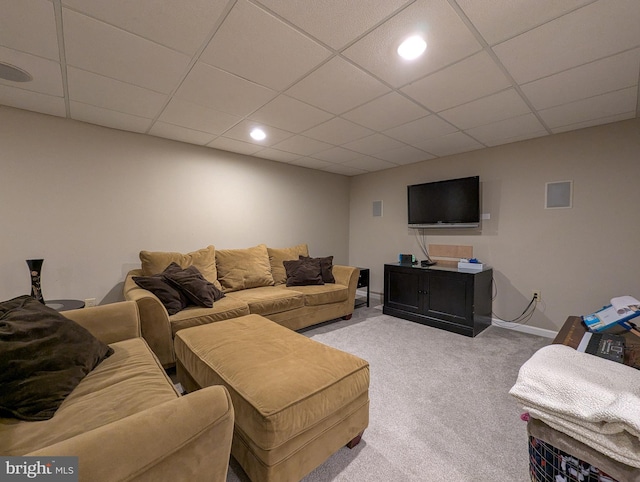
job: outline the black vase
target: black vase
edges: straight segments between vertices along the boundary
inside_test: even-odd
[[[26,261],[30,270],[31,280],[31,296],[41,303],[45,304],[41,288],[41,272],[42,266],[44,259],[30,259]]]

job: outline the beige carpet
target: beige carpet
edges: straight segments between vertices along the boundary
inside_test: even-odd
[[[343,448],[305,478],[305,482],[348,481],[421,482],[524,482],[529,480],[528,473],[526,425],[520,419],[521,410],[507,392],[516,381],[518,369],[536,350],[549,343],[548,339],[491,326],[474,339],[385,315],[377,308],[359,308],[350,321],[336,321],[305,330],[303,334],[315,340],[357,355],[369,361],[371,369],[370,401],[370,424],[360,444],[353,450]],[[249,480],[241,469],[232,459],[227,481],[232,482]]]

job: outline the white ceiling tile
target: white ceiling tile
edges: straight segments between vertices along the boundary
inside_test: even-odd
[[[215,136],[212,134],[158,121],[154,123],[154,124],[149,131],[149,134],[156,136],[198,145],[204,145],[212,141]]]
[[[631,48],[637,47],[640,39],[640,2],[636,0],[601,0],[584,7],[571,14],[559,18],[494,47],[494,51],[519,84],[537,79]]]
[[[350,160],[354,159],[360,156],[362,154],[340,147],[334,147],[329,149],[313,154],[312,158],[315,158],[333,163],[341,163]]]
[[[247,155],[251,155],[263,149],[265,146],[258,145],[229,138],[219,137],[207,144],[207,146],[218,149]]]
[[[600,118],[559,127],[551,129],[553,133],[558,133],[570,131],[599,125],[631,119],[636,117],[636,111],[631,111],[626,113],[610,116]]]
[[[371,100],[391,90],[386,86],[343,59],[339,57],[335,57],[285,92],[293,97],[335,114],[339,114]]]
[[[17,87],[26,90],[36,91],[45,94],[63,97],[63,91],[62,74],[59,62],[53,61],[15,50],[6,48],[0,46],[0,60],[4,62],[17,67],[29,73],[34,79],[28,82],[17,82],[0,79],[0,84]]]
[[[244,120],[233,127],[224,133],[224,136],[230,138],[264,147],[271,147],[285,139],[290,138],[293,134],[289,132],[254,121],[248,120]],[[261,141],[255,141],[250,137],[250,133],[253,128],[260,128],[266,133],[267,137]]]
[[[441,112],[439,115],[458,127],[463,130],[531,112],[530,109],[513,88],[508,90]]]
[[[394,138],[400,140],[409,144],[413,144],[435,137],[448,134],[457,131],[458,129],[442,119],[435,115],[431,115],[385,131],[385,134]]]
[[[300,135],[296,135],[274,145],[275,148],[297,154],[298,156],[305,155],[305,156],[314,154],[332,147],[332,145],[321,141]]]
[[[342,145],[342,147],[364,154],[374,155],[379,152],[388,150],[404,146],[399,141],[379,133],[374,134]]]
[[[190,61],[189,57],[163,46],[81,14],[65,9],[63,13],[64,24],[66,59],[69,65],[163,93],[169,93],[178,85]]]
[[[480,50],[481,46],[446,0],[418,0],[344,51],[344,55],[374,74],[396,87],[401,86],[436,70],[440,69]],[[427,41],[427,49],[423,56],[413,61],[406,61],[397,55],[397,47],[408,37],[420,33]]]
[[[0,45],[57,61],[60,61],[53,4],[50,0],[2,0],[0,4],[1,13],[0,18]]]
[[[296,160],[292,161],[291,164],[312,169],[321,169],[328,166],[333,163],[326,161],[313,158],[309,157],[301,157]]]
[[[369,156],[363,156],[353,160],[343,163],[344,166],[359,169],[370,172],[397,167],[397,164]]]
[[[342,117],[352,121],[368,128],[379,131],[386,130],[425,116],[429,114],[427,110],[401,95],[396,92],[391,92],[374,100],[343,114]]]
[[[636,109],[638,89],[635,86],[630,88],[620,90],[554,107],[540,111],[540,115],[550,128],[554,128],[626,113]]]
[[[301,132],[330,119],[333,115],[317,108],[285,95],[280,95],[252,114],[250,118],[257,121],[296,133]]]
[[[608,92],[632,86],[638,83],[638,73],[640,69],[640,48],[629,51],[584,65],[523,85],[521,89],[536,109],[543,109]]]
[[[254,156],[275,161],[288,163],[300,158],[300,155],[289,152],[287,152],[272,148],[267,148],[261,150],[254,154]]]
[[[277,93],[264,87],[240,78],[203,63],[197,63],[192,69],[176,92],[175,97],[203,105],[208,107],[235,115],[244,116],[249,114],[262,106],[277,95]]]
[[[375,157],[400,165],[413,163],[435,158],[434,156],[412,146],[404,145],[404,146],[375,154]]]
[[[328,50],[257,6],[245,0],[239,0],[202,54],[201,60],[242,77],[277,90],[282,90],[332,54]]]
[[[527,136],[536,137],[540,135],[548,133],[544,127],[534,115],[532,113],[523,115],[465,130],[466,133],[481,142],[488,145],[495,145],[496,141],[512,139],[516,139],[520,140]]]
[[[75,10],[163,45],[188,54],[193,55],[208,37],[227,4],[227,0],[190,0],[186,2],[176,2],[172,0],[110,0],[106,2],[101,0],[62,0],[63,5],[71,7]]]
[[[183,127],[213,134],[220,134],[242,120],[241,117],[229,114],[190,102],[175,98],[173,98],[163,111],[158,120],[171,124]]]
[[[511,83],[489,55],[483,51],[400,89],[405,93],[431,110],[437,112],[459,105],[499,91],[510,86]]]
[[[65,102],[63,98],[39,93],[5,85],[0,85],[0,104],[8,106],[55,116],[65,117],[66,113]]]
[[[70,100],[92,105],[141,117],[152,118],[156,117],[167,100],[167,96],[163,94],[130,84],[89,72],[72,67],[67,68],[69,96]]]
[[[311,35],[335,49],[339,49],[371,28],[405,4],[406,0],[388,0],[380,1],[370,0],[355,2],[350,2],[342,0],[324,0],[320,2],[292,2],[288,0],[258,0],[264,5],[284,18],[299,26]]]
[[[373,131],[341,118],[334,118],[309,130],[304,133],[306,135],[330,144],[339,145],[373,134]]]
[[[592,0],[545,0],[525,1],[503,0],[455,0],[486,41],[491,45],[522,33],[579,7],[594,1]]]
[[[78,102],[72,101],[70,103],[71,118],[77,120],[107,127],[128,131],[142,133],[147,131],[151,125],[152,120],[132,115],[114,111]]]
[[[445,156],[482,148],[484,146],[462,132],[456,132],[448,135],[429,140],[419,144],[420,148],[436,156]]]
[[[340,164],[332,164],[322,167],[321,170],[324,171],[342,175],[349,176],[353,176],[357,175],[364,174],[369,171],[361,170],[363,169],[358,169]]]

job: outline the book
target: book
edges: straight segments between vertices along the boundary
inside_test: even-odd
[[[625,345],[625,339],[623,336],[606,333],[598,333],[586,332],[576,350],[597,356],[620,363],[624,363]]]
[[[633,297],[627,295],[611,299],[611,305],[615,308],[617,313],[621,315],[630,314],[633,312],[640,312],[640,301]]]
[[[623,323],[640,315],[640,311],[631,310],[622,312],[622,314],[612,305],[608,305],[589,315],[582,316],[583,321],[588,329],[593,332],[601,332],[606,330],[617,329],[621,328],[625,330],[629,328]]]

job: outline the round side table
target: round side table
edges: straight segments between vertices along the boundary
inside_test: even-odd
[[[64,311],[77,309],[84,308],[85,305],[84,301],[79,300],[67,299],[59,299],[55,300],[46,300],[45,305],[57,311]]]

